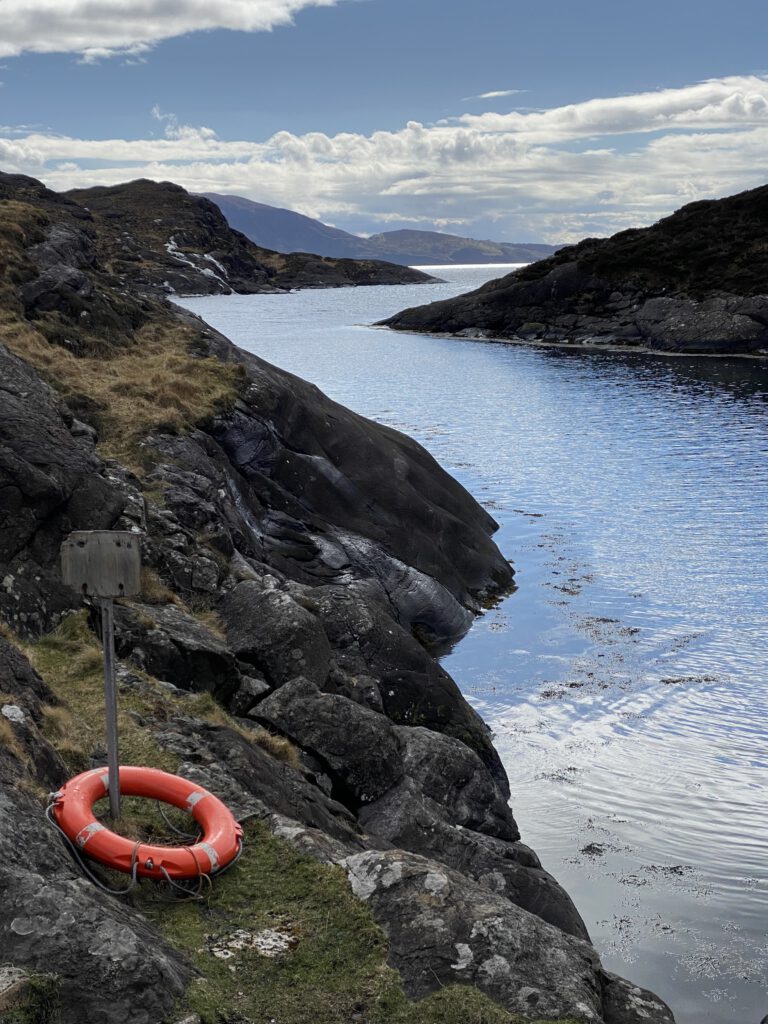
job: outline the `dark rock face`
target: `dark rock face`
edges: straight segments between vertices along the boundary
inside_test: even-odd
[[[61,615],[79,604],[77,596],[61,584],[57,564],[60,543],[72,530],[109,528],[122,510],[126,500],[118,482],[111,480],[83,437],[72,436],[73,417],[51,390],[26,364],[13,356],[0,344],[0,615],[23,635],[33,635],[56,625]]]
[[[244,581],[226,595],[220,607],[220,613],[226,625],[228,643],[238,658],[254,665],[272,685],[278,686],[299,675],[304,675],[312,682],[322,686],[330,669],[331,649],[322,626],[318,619],[286,593],[275,590],[266,590],[256,581]]]
[[[768,267],[763,241],[768,223],[768,185],[727,199],[691,204],[649,228],[624,232],[605,240],[589,239],[458,298],[404,311],[385,322],[395,329],[430,331],[478,339],[490,338],[530,343],[649,348],[653,351],[768,355],[768,301],[765,284]]]
[[[265,547],[287,548],[295,560],[307,563],[306,580],[313,583],[324,572],[315,565],[325,563],[326,578],[356,563],[365,566],[365,575],[381,578],[385,587],[398,592],[396,599],[408,613],[408,626],[423,624],[429,630],[436,605],[441,611],[450,606],[449,596],[465,606],[488,589],[510,584],[511,570],[489,538],[497,524],[439,465],[424,448],[399,432],[360,417],[324,396],[316,387],[235,349],[221,338],[211,338],[211,350],[226,358],[239,358],[245,365],[252,385],[231,417],[219,421],[212,435],[253,492],[268,497],[280,491]],[[332,524],[336,537],[318,539],[313,532]],[[441,596],[424,576],[438,581],[450,593]],[[477,526],[468,533],[466,526],[468,520]]]

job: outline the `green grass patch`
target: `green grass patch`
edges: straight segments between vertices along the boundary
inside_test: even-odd
[[[106,721],[102,654],[99,642],[88,626],[86,612],[82,611],[69,616],[57,629],[26,650],[36,669],[62,702],[63,706],[46,709],[44,733],[72,772],[77,773],[90,767],[89,758],[95,747],[103,746],[106,733]],[[118,719],[121,763],[147,765],[175,773],[179,764],[178,757],[160,749],[149,730],[139,723],[144,716],[167,717],[171,700],[158,685],[156,692],[120,692]]]
[[[58,1024],[61,1018],[60,980],[54,975],[33,975],[26,981],[17,1005],[5,1010],[0,1010],[0,1024]]]

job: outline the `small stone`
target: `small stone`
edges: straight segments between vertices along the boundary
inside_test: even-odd
[[[0,710],[0,711],[8,720],[16,722],[23,722],[26,716],[23,710],[18,705],[6,704]]]
[[[29,979],[28,973],[24,970],[11,965],[0,966],[0,1013],[4,1013],[17,1007],[24,996]]]

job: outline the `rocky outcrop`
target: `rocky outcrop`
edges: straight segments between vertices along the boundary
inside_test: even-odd
[[[175,183],[141,180],[119,185],[77,190],[64,194],[93,214],[107,268],[123,284],[171,294],[244,294],[305,288],[336,287],[382,284],[421,283],[432,279],[422,272],[374,259],[355,260],[331,258],[304,252],[286,256],[255,244],[230,226],[216,204],[201,196],[192,196]]]
[[[383,924],[391,945],[391,962],[399,969],[411,997],[422,997],[442,986],[457,982],[476,986],[502,1005],[525,1018],[548,1018],[565,1016],[574,1021],[608,1024],[622,1024],[626,1021],[675,1024],[670,1009],[657,997],[604,972],[591,945],[543,922],[522,908],[430,860],[397,850],[383,852],[371,850],[352,855],[343,861],[355,893],[373,907],[378,920]]]
[[[654,351],[768,356],[768,262],[763,241],[768,221],[768,185],[726,199],[691,204],[649,228],[626,231],[605,240],[587,240],[457,298],[403,311],[384,323],[396,329],[445,333],[473,339],[495,339],[526,343],[649,349]]]

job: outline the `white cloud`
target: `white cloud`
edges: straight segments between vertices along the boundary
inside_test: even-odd
[[[666,89],[620,97],[600,98],[548,110],[528,113],[514,112],[506,114],[488,113],[477,115],[464,114],[459,120],[464,126],[482,131],[516,135],[522,134],[529,139],[540,138],[553,142],[605,135],[660,131],[671,129],[696,128],[703,124],[710,129],[732,127],[736,124],[764,124],[768,115],[768,83],[765,78],[757,76],[734,76],[704,82],[684,88]]]
[[[463,98],[466,100],[487,100],[507,97],[525,92],[526,90],[514,89],[491,91],[477,95]]]
[[[333,6],[336,0],[2,0],[1,9],[0,58],[18,55],[26,51],[42,53],[69,52],[81,54],[83,63],[92,63],[118,54],[138,60],[156,42],[196,31],[226,29],[250,32],[267,30],[289,23],[299,10],[313,6]]]
[[[394,132],[295,135],[283,130],[265,141],[221,140],[211,128],[180,125],[174,116],[156,108],[152,115],[163,124],[163,138],[97,140],[57,137],[40,131],[0,136],[0,165],[42,178],[51,188],[60,189],[145,177],[176,181],[192,190],[238,194],[360,229],[399,222],[461,226],[461,232],[505,239],[569,240],[651,222],[691,199],[715,197],[764,183],[768,157],[768,78],[745,75],[632,96],[596,99],[550,110],[504,115],[486,113],[428,127],[415,121]]]

